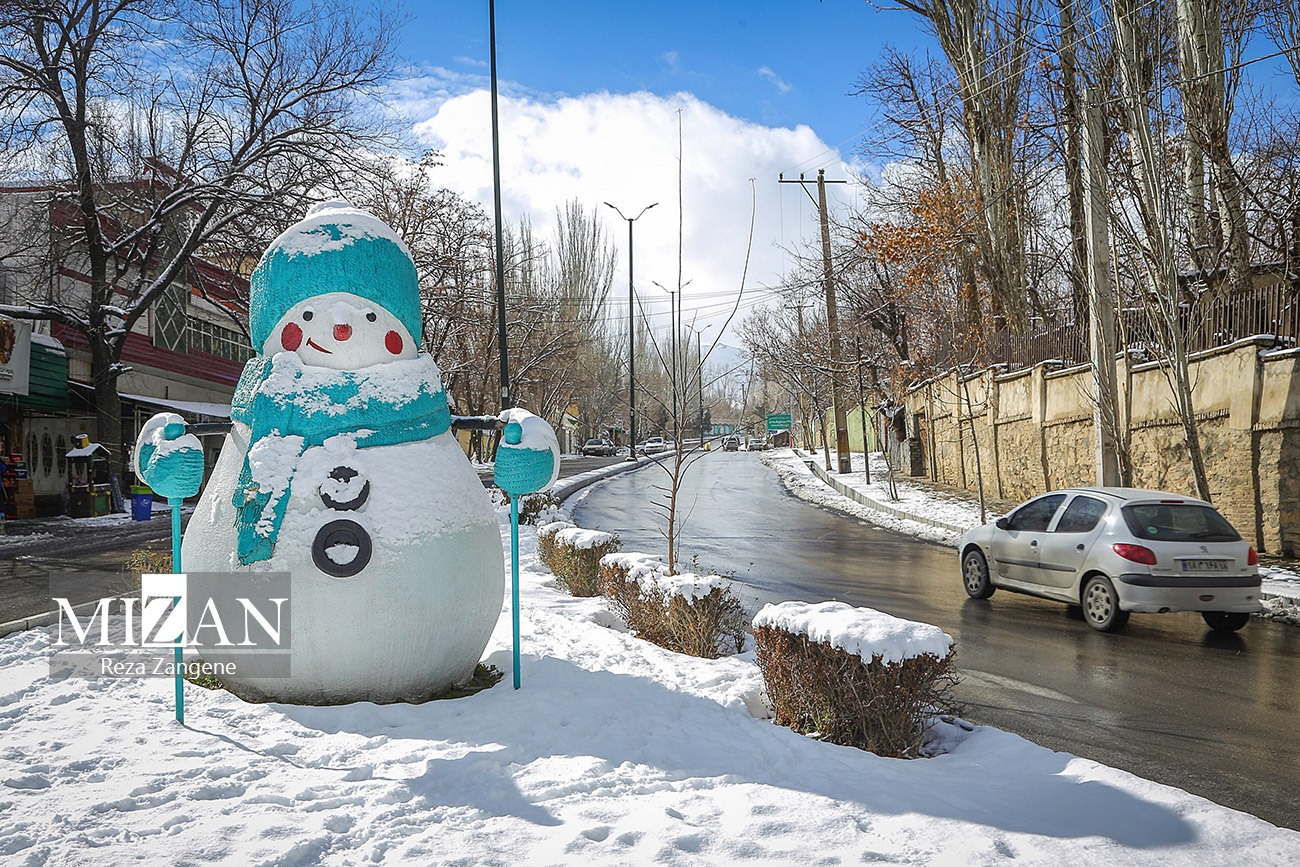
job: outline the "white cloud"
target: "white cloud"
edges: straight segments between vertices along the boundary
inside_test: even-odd
[[[619,249],[619,268],[613,297],[626,315],[627,224],[601,203],[610,201],[631,217],[648,204],[659,203],[634,224],[636,292],[667,324],[667,296],[652,281],[672,287],[677,281],[678,109],[682,111],[683,281],[688,281],[683,308],[688,322],[694,309],[717,332],[726,314],[725,296],[733,299],[741,284],[753,194],[756,199],[756,225],[745,298],[747,304],[763,297],[761,286],[778,283],[785,265],[779,243],[791,244],[815,231],[814,213],[797,185],[777,185],[779,172],[815,171],[809,157],[827,158],[827,147],[809,127],[772,128],[735,118],[687,93],[664,97],[647,93],[613,94],[604,92],[557,99],[533,96],[500,97],[503,204],[506,222],[514,224],[527,213],[540,236],[550,236],[556,209],[574,197],[590,209],[598,209]],[[442,151],[446,165],[434,179],[492,210],[491,134],[488,93],[477,90],[445,99],[414,131],[422,143]]]
[[[757,75],[773,84],[781,94],[789,93],[794,87],[782,79],[769,66],[762,66],[757,71]]]

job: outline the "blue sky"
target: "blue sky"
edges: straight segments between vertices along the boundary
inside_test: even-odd
[[[789,250],[817,229],[807,196],[776,178],[826,168],[829,177],[845,177],[869,118],[866,101],[848,95],[857,78],[887,42],[906,49],[928,42],[908,13],[878,11],[863,0],[650,3],[500,0],[496,7],[505,219],[512,224],[527,216],[539,237],[549,236],[556,209],[571,198],[602,214],[620,253],[611,314],[626,315],[626,225],[601,203],[614,202],[630,216],[654,201],[660,205],[635,224],[637,295],[656,324],[667,325],[668,294],[653,285],[676,286],[678,219],[684,235],[681,275],[689,318],[735,345],[734,326],[751,308],[774,298],[772,288],[792,266]],[[412,18],[399,35],[398,49],[414,70],[395,92],[395,106],[409,118],[417,142],[444,153],[445,165],[434,180],[491,209],[487,0],[428,0],[406,7]],[[853,205],[853,194],[844,186],[832,188],[832,210]],[[678,120],[682,136],[683,203],[677,210]],[[743,285],[745,294],[730,326],[725,322]]]
[[[625,2],[500,0],[496,5],[498,70],[503,86],[556,96],[605,91],[621,93],[645,90],[661,96],[686,91],[732,115],[769,126],[809,125],[826,143],[850,147],[869,121],[864,100],[847,95],[859,74],[886,43],[907,48],[929,40],[916,30],[914,15],[899,11],[880,11],[864,0],[806,0]],[[487,1],[430,0],[410,9],[414,16],[403,33],[399,49],[408,59],[468,76],[486,75],[488,55]]]

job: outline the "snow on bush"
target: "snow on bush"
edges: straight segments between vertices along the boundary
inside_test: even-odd
[[[831,601],[814,604],[796,601],[765,605],[753,620],[753,627],[770,627],[794,634],[805,634],[811,641],[826,644],[854,655],[869,663],[878,658],[886,664],[927,654],[937,658],[946,657],[953,645],[953,639],[936,626],[907,620],[868,608],[856,608],[840,602]]]
[[[753,621],[758,660],[777,723],[837,744],[853,746],[887,757],[913,758],[921,756],[926,734],[938,715],[956,710],[950,691],[954,685],[952,638],[933,626],[903,620],[872,610],[832,602],[813,605],[797,601],[765,606]]]
[[[706,658],[717,658],[731,652],[743,651],[747,630],[745,609],[731,588],[731,581],[721,576],[684,573],[672,575],[666,565],[646,554],[629,553],[602,556],[600,563],[601,589],[611,607],[638,636],[673,651]]]

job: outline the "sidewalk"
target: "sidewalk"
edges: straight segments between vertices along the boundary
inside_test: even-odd
[[[972,493],[895,473],[898,501],[891,500],[887,487],[887,468],[881,453],[871,454],[871,484],[865,481],[862,454],[852,454],[852,473],[826,472],[823,454],[789,449],[778,449],[761,453],[761,460],[773,468],[796,497],[849,513],[896,532],[954,546],[965,531],[981,524],[978,497]],[[1263,617],[1300,626],[1300,564],[1273,558],[1261,563]],[[1018,503],[986,499],[985,522],[997,519]]]

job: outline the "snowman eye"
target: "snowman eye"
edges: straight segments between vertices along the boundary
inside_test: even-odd
[[[303,321],[311,321],[315,313],[310,309],[305,309],[302,314]]]
[[[366,319],[370,322],[375,322],[377,319],[377,314],[372,311],[366,313]]]

